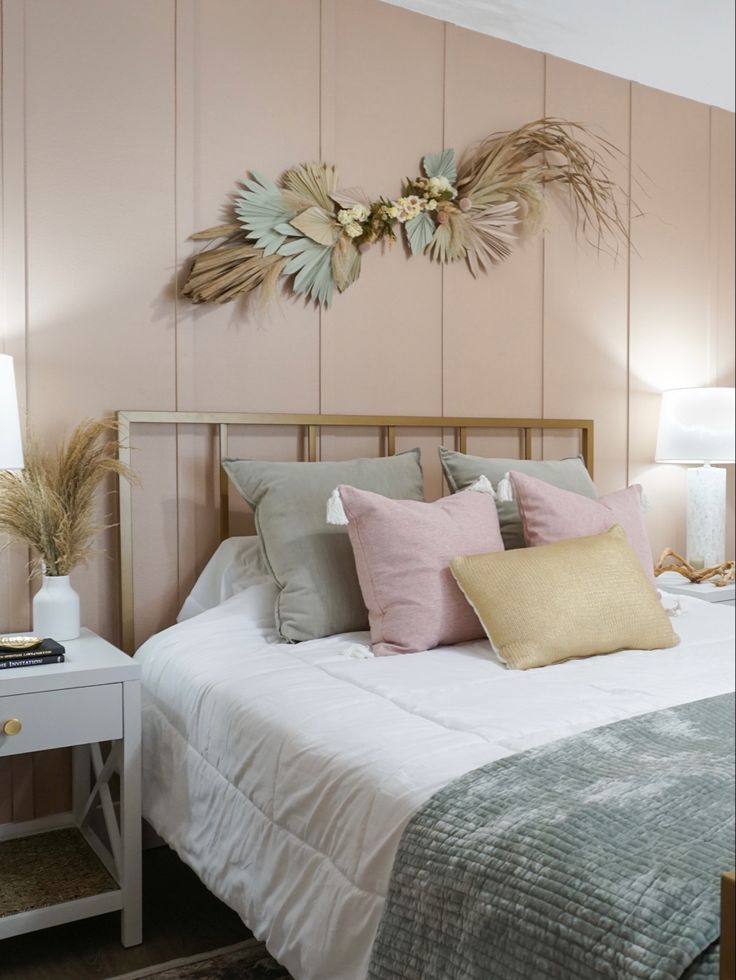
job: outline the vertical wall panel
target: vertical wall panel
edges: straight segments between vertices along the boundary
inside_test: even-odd
[[[685,468],[653,463],[661,390],[708,383],[708,350],[710,323],[710,210],[709,187],[710,159],[708,107],[634,84],[632,91],[632,161],[641,171],[647,195],[640,201],[647,214],[632,221],[631,291],[630,308],[630,414],[629,459],[630,480],[642,483],[652,505],[647,522],[655,558],[666,545],[682,551],[685,543]]]
[[[734,244],[735,176],[734,156],[735,150],[734,115],[719,109],[711,109],[711,218],[715,250],[714,263],[714,300],[716,331],[716,382],[721,385],[733,386],[735,382],[734,363],[736,352],[734,348],[734,267],[735,263]]]
[[[598,251],[577,232],[571,220],[568,198],[551,191],[547,193],[544,292],[544,416],[595,418],[596,461],[595,468],[596,484],[603,493],[621,488],[626,485],[627,417],[628,249],[623,241],[616,256]],[[624,219],[628,214],[625,197],[628,185],[629,121],[629,82],[555,58],[546,57],[546,115],[581,122],[618,148],[623,155],[605,160],[609,175],[625,191],[620,200]],[[566,437],[545,434],[545,455],[554,459],[577,452],[579,448]]]
[[[444,24],[374,0],[341,0],[327,3],[325,69],[331,81],[323,109],[325,121],[324,158],[337,164],[343,187],[362,187],[371,198],[399,196],[403,178],[418,174],[422,154],[442,148],[442,105]],[[407,258],[401,241],[386,252],[375,246],[363,256],[362,276],[343,296],[336,295],[333,307],[322,314],[322,345],[321,408],[326,412],[433,414],[441,410],[441,272],[422,257]]]
[[[171,408],[174,401],[174,309],[165,287],[173,262],[173,2],[130,1],[124,4],[79,0],[50,5],[40,0],[26,0],[26,150],[27,156],[29,409],[33,425],[46,446],[63,437],[84,417],[105,415],[124,407]],[[73,574],[80,594],[85,625],[114,637],[117,583],[114,536],[108,533],[98,543],[109,551]],[[147,547],[164,551],[165,541],[155,528]],[[110,498],[101,498],[99,516],[103,521],[111,512]],[[147,485],[154,494],[158,472]]]
[[[229,219],[228,205],[247,171],[258,171],[275,178],[291,165],[319,158],[319,0],[304,0],[298,4],[285,0],[212,0],[194,4],[191,34],[178,53],[177,76],[181,123],[185,128],[178,141],[177,154],[193,184],[179,187],[179,234],[182,247],[190,234]],[[205,305],[188,316],[186,300],[179,303],[178,404],[181,409],[285,411],[314,411],[318,406],[317,313],[312,306],[285,298],[264,314],[253,304]]]
[[[274,179],[290,166],[319,158],[320,32],[320,0],[304,0],[297,5],[289,0],[210,0],[206,3],[179,0],[177,15],[177,236],[180,261],[193,251],[190,234],[230,219],[229,205],[247,171],[259,171]],[[319,313],[312,305],[283,296],[265,312],[252,301],[194,308],[185,298],[177,303],[177,404],[180,409],[280,412],[311,412],[319,409]],[[202,470],[190,464],[203,446],[210,455],[216,451],[213,433],[195,434],[179,429],[179,592],[182,599],[193,585],[193,574],[209,558],[217,525],[211,521],[211,489]]]
[[[2,192],[0,196],[0,214],[2,222],[0,266],[0,352],[13,356],[21,420],[25,422],[26,398],[26,241],[25,186],[25,12],[23,0],[5,0],[2,9],[2,25],[0,105],[2,124],[0,167],[2,178]],[[28,583],[28,549],[19,544],[9,542],[0,534],[0,631],[27,629],[30,625],[30,591]]]
[[[734,341],[734,301],[735,297],[734,274],[735,267],[734,234],[735,187],[736,183],[734,141],[734,115],[719,109],[711,109],[711,211],[712,239],[714,244],[713,271],[715,338],[714,366],[715,378],[710,379],[719,385],[735,386],[734,360],[736,353]],[[727,466],[727,558],[736,558],[736,532],[734,526],[734,466]]]
[[[512,416],[538,416],[542,411],[542,241],[538,238],[522,243],[507,261],[475,281],[464,261],[444,269],[444,410],[447,415]],[[544,56],[538,53],[455,27],[448,27],[447,50],[445,143],[460,155],[477,141],[495,131],[513,129],[544,114]],[[497,443],[497,452],[514,453],[519,448],[515,437],[509,444]]]

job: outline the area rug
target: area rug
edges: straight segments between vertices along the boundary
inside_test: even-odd
[[[142,980],[142,978],[157,978],[157,980],[292,980],[287,971],[273,960],[268,953],[264,944],[253,938],[242,943],[190,957],[173,960],[121,975],[108,980]]]

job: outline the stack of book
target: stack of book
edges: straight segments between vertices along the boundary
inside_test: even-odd
[[[65,661],[65,650],[62,645],[50,638],[45,638],[22,636],[0,636],[0,670],[19,667],[26,667],[60,663]]]

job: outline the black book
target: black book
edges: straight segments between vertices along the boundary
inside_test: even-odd
[[[22,649],[18,649],[11,645],[4,645],[0,637],[0,664],[6,660],[20,660],[30,658],[37,658],[41,656],[59,656],[64,657],[65,649],[61,644],[50,638],[41,639],[34,646]]]
[[[19,657],[15,656],[10,658],[3,657],[0,661],[0,670],[21,667],[28,667],[65,662],[65,657],[64,653],[54,653],[46,651],[40,651],[28,656]]]

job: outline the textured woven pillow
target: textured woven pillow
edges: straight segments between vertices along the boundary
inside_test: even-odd
[[[450,490],[454,493],[469,487],[481,476],[485,476],[495,489],[506,474],[512,469],[535,477],[555,486],[593,498],[597,496],[595,486],[581,458],[573,457],[560,460],[545,461],[487,458],[469,455],[440,447],[439,451],[442,468]],[[515,501],[498,501],[497,505],[504,544],[507,550],[525,547],[523,531],[518,509]]]
[[[672,647],[680,641],[622,529],[617,526],[602,534],[572,539],[538,547],[493,554],[459,557],[451,561],[453,575],[476,611],[495,650],[510,668],[525,669],[626,649],[652,650]]]
[[[510,473],[521,518],[526,545],[533,547],[565,539],[600,533],[618,524],[624,529],[629,543],[636,553],[649,580],[654,583],[653,563],[651,549],[645,525],[641,497],[641,486],[636,484],[593,500],[580,494],[561,489],[513,469]]]
[[[419,449],[415,449],[392,457],[335,462],[274,462],[228,459],[222,464],[242,496],[255,510],[255,517],[266,563],[280,590],[276,605],[276,624],[282,639],[294,642],[368,628],[367,614],[358,583],[351,545],[345,527],[327,526],[325,519],[325,502],[337,484],[347,483],[394,498],[424,499]]]
[[[494,501],[488,493],[478,493],[471,490],[430,503],[407,500],[394,500],[349,486],[340,486],[338,490],[346,517],[360,585],[368,612],[374,654],[381,656],[427,650],[442,644],[453,644],[483,636],[483,629],[475,613],[464,597],[450,572],[449,563],[452,556],[503,550],[503,545]]]

